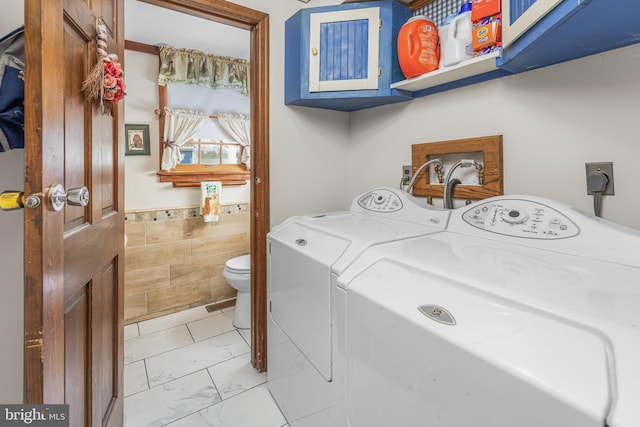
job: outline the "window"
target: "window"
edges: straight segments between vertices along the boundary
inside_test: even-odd
[[[172,182],[175,187],[187,187],[200,186],[200,181],[221,181],[223,185],[245,185],[250,178],[250,172],[241,161],[244,148],[239,144],[234,142],[199,140],[188,142],[181,147],[180,151],[183,156],[181,163],[177,165],[175,169],[168,171],[159,170],[158,174],[161,182]],[[166,107],[167,99],[166,86],[159,86],[161,112]],[[161,142],[163,140],[164,126],[164,119],[161,114],[159,122]],[[210,118],[215,119],[215,115]]]
[[[183,158],[176,168],[170,172],[163,171],[159,172],[161,182],[173,182],[175,187],[200,186],[200,181],[219,180],[225,185],[243,185],[250,178],[250,173],[241,161],[243,148],[240,144],[233,142],[195,140],[185,143],[180,149]]]
[[[241,157],[243,147],[238,143],[218,141],[191,141],[179,148],[183,158],[180,164],[185,165],[202,165],[206,167],[214,167],[220,165],[234,165],[241,166]]]

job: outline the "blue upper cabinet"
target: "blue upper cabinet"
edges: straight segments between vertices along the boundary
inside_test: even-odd
[[[369,2],[350,3],[334,6],[302,9],[286,21],[285,33],[285,104],[351,111],[413,99],[412,92],[391,88],[391,84],[404,78],[397,59],[397,35],[401,27],[411,16],[411,9],[393,0],[381,0]]]
[[[567,61],[640,42],[640,0],[502,0],[502,50],[464,61],[458,64],[405,80],[397,60],[397,36],[401,27],[413,14],[408,7],[394,0],[364,1],[333,6],[303,9],[287,20],[285,39],[285,104],[351,111],[408,100],[504,76]]]
[[[547,66],[640,42],[640,0],[502,0],[502,51],[482,56],[411,79],[393,83],[392,87],[414,92],[414,97],[421,97],[494,78]]]
[[[503,50],[499,66],[508,72],[521,72],[578,58],[640,42],[640,0],[503,0]]]

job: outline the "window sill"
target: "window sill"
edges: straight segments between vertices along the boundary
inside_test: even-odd
[[[178,165],[176,169],[171,171],[163,171],[157,172],[161,182],[172,182],[174,187],[199,187],[201,182],[206,181],[220,181],[223,185],[246,185],[251,175],[244,165],[240,166],[236,165],[219,165],[214,168],[209,168],[201,166],[192,166]]]

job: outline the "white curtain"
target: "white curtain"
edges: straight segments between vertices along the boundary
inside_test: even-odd
[[[183,156],[178,149],[193,137],[209,118],[209,114],[191,110],[176,110],[169,108],[165,108],[164,145],[161,168],[162,170],[169,171],[174,168],[179,164]]]
[[[250,157],[250,143],[251,127],[250,118],[248,115],[237,113],[218,113],[218,122],[225,131],[231,135],[234,140],[244,147],[241,162],[245,164],[249,170],[251,166]]]

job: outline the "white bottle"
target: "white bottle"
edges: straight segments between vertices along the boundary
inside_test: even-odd
[[[444,66],[450,66],[471,58],[473,57],[472,36],[471,3],[464,3],[460,9],[460,13],[453,19],[449,25],[448,34],[445,51]]]
[[[442,25],[438,28],[440,48],[440,53],[439,68],[444,67],[444,62],[447,42],[449,34],[449,29],[451,21],[458,15],[455,14],[450,14],[443,20]]]

